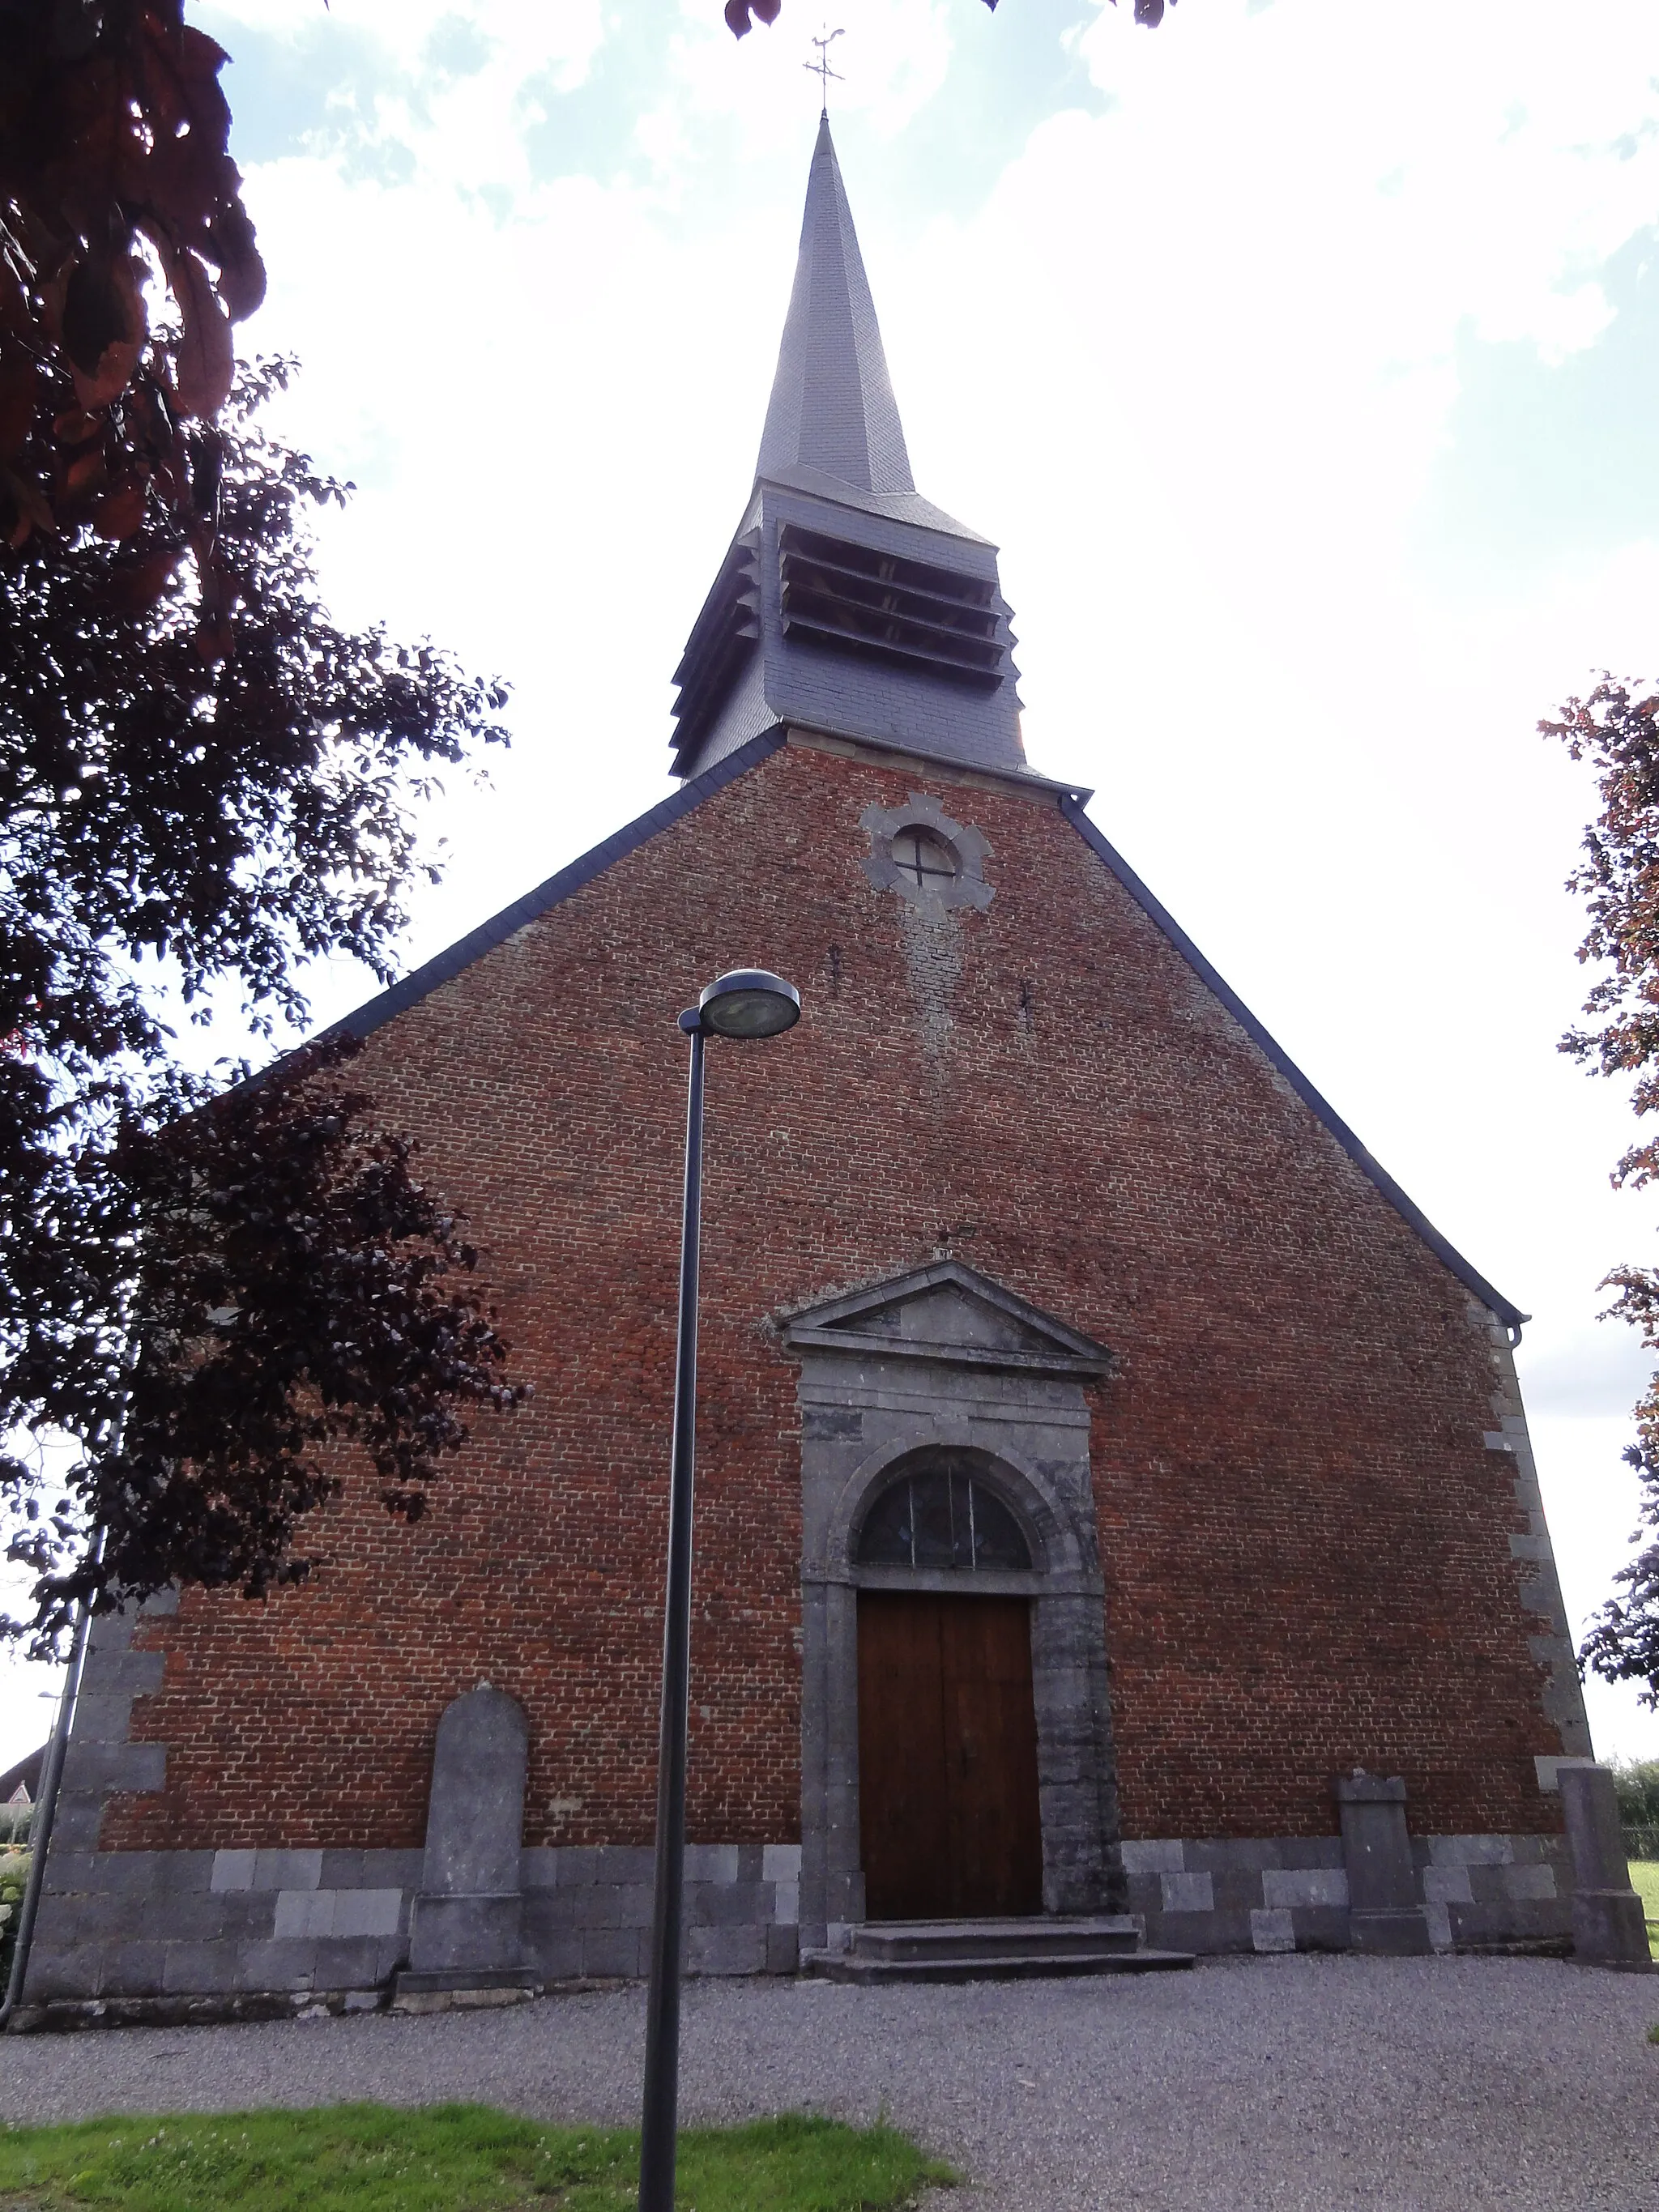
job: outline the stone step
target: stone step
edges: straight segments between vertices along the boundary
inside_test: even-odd
[[[1140,1938],[1135,1922],[1126,1915],[1080,1917],[1034,1916],[969,1920],[866,1923],[853,1930],[851,1951],[855,1957],[889,1963],[969,1957],[1103,1954],[1133,1953]]]
[[[1194,1961],[1192,1954],[1164,1951],[1119,1951],[1091,1949],[1070,1951],[1021,1951],[899,1959],[871,1958],[851,1952],[808,1954],[802,1962],[805,1972],[836,1983],[871,1985],[963,1983],[977,1981],[1146,1973],[1190,1968]]]

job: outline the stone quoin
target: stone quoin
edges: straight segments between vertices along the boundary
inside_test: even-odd
[[[1238,1000],[1088,817],[1085,794],[1027,765],[996,550],[916,493],[828,123],[813,153],[799,265],[753,491],[678,669],[674,795],[353,1016],[360,1079],[468,1222],[532,1401],[477,1429],[413,1528],[388,1518],[362,1468],[320,1519],[315,1579],[259,1603],[191,1589],[94,1629],[25,1999],[49,2018],[188,2016],[465,1995],[641,1972],[648,1923],[685,1071],[677,1014],[721,970],[760,963],[799,985],[802,1021],[777,1047],[709,1049],[690,1729],[687,1960],[693,1972],[778,1972],[848,1948],[871,1918],[1133,1915],[1146,1942],[1181,1950],[1565,1947],[1573,1902],[1555,1774],[1590,1748],[1510,1352],[1523,1316],[1437,1234]]]

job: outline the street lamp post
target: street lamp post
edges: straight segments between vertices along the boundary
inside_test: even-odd
[[[793,1026],[801,1012],[799,992],[766,970],[735,970],[704,988],[696,1008],[680,1014],[679,1027],[690,1038],[690,1052],[671,1474],[669,1538],[661,1692],[653,1928],[647,2003],[639,2212],[673,2212],[675,2185],[685,1811],[704,1042],[709,1034],[735,1039],[771,1037]]]

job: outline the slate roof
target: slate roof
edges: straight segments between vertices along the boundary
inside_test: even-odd
[[[810,171],[797,270],[757,467],[757,477],[774,478],[799,467],[816,470],[868,493],[914,493],[915,489],[869,286],[826,116],[822,117]]]
[[[601,876],[612,864],[638,849],[779,750],[787,740],[782,727],[774,727],[761,733],[515,902],[333,1026],[362,1039],[459,974],[494,948]],[[1475,1269],[1428,1219],[1226,982],[1087,815],[1079,799],[1063,794],[1057,802],[1061,814],[1236,1020],[1376,1188],[1455,1278],[1516,1335],[1528,1316]]]
[[[875,310],[827,118],[822,118],[811,161],[795,275],[749,503],[677,667],[673,773],[696,775],[775,721],[902,747],[921,755],[1007,770],[1024,766],[1011,614],[1000,590],[995,547],[916,491]]]

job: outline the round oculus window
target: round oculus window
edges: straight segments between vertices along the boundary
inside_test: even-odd
[[[953,846],[931,829],[919,826],[902,828],[892,838],[893,863],[902,877],[921,892],[954,880],[960,872],[960,860]]]

